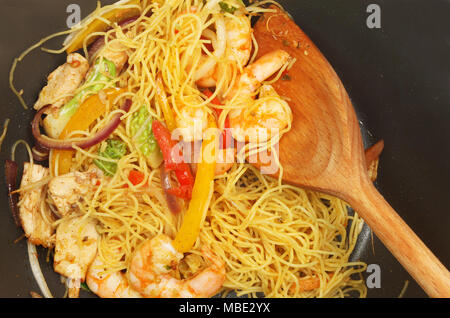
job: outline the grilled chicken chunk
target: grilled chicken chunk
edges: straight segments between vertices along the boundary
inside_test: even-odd
[[[112,62],[113,62],[116,67],[117,74],[119,74],[122,70],[128,60],[127,47],[120,43],[120,42],[115,41],[110,44],[99,51],[98,55],[99,57],[103,57]]]
[[[67,62],[59,67],[48,76],[48,83],[42,90],[37,101],[34,106],[37,111],[46,105],[51,104],[55,107],[59,108],[69,101],[73,97],[75,92],[83,81],[89,69],[89,62],[81,55],[77,53],[72,53],[67,56]]]
[[[53,247],[55,238],[54,235],[54,229],[50,223],[54,221],[53,215],[47,210],[41,211],[41,203],[43,199],[43,190],[45,186],[39,186],[30,190],[21,192],[19,204],[19,214],[22,226],[26,236],[30,242],[36,245],[41,245],[48,248]],[[21,183],[21,188],[40,181],[49,176],[49,172],[48,169],[36,164],[25,163],[23,175]]]
[[[91,193],[100,177],[97,171],[92,170],[83,173],[77,171],[53,178],[49,183],[48,188],[48,193],[53,203],[57,209],[60,217],[64,217],[70,214],[70,213],[78,211],[79,208],[77,203],[82,202],[84,197]]]

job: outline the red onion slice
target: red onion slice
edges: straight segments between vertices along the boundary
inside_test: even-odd
[[[37,143],[42,147],[48,149],[68,150],[72,150],[74,146],[84,149],[91,147],[107,139],[121,123],[121,117],[124,115],[120,113],[114,115],[110,123],[91,137],[80,140],[65,140],[53,139],[41,134],[40,131],[40,124],[41,118],[44,113],[52,105],[47,105],[38,112],[32,122],[32,133]],[[126,99],[120,110],[126,113],[130,110],[132,103],[131,99]]]
[[[12,194],[11,192],[16,191],[16,186],[18,170],[18,166],[16,162],[9,160],[5,160],[5,172],[6,182],[8,194],[8,203],[15,223],[19,228],[21,225],[18,206],[17,207],[18,199],[17,194]]]
[[[88,55],[90,60],[92,60],[103,46],[105,45],[105,36],[100,36],[89,46],[88,51]],[[123,28],[128,25],[135,21],[139,18],[139,16],[135,16],[124,20],[118,23],[118,25],[122,28]],[[116,33],[114,33],[110,36],[114,37]]]
[[[32,155],[34,160],[38,162],[42,162],[48,160],[49,156],[49,150],[47,149],[42,148],[37,145],[32,148]]]
[[[177,214],[181,212],[181,207],[177,198],[173,195],[168,192],[172,187],[172,183],[169,175],[166,171],[163,165],[160,169],[161,184],[164,191],[165,196],[167,204],[170,210],[173,214]]]

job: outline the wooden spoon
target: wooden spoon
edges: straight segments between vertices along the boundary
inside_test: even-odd
[[[283,180],[300,187],[331,194],[348,202],[359,214],[390,251],[430,297],[450,297],[450,273],[399,216],[376,189],[368,176],[359,124],[346,90],[332,67],[314,44],[286,13],[276,7],[272,7],[277,12],[265,14],[256,24],[254,31],[259,47],[259,56],[275,49],[283,49],[297,59],[287,74],[273,85],[280,95],[287,98],[293,113],[293,126],[291,131],[282,137],[279,147],[279,156],[283,169]]]

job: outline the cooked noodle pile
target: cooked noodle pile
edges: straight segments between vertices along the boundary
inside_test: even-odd
[[[112,8],[140,7],[142,13],[137,20],[127,25],[126,32],[116,24],[107,32],[96,33],[91,36],[105,35],[107,47],[119,42],[125,46],[129,56],[128,65],[124,72],[107,86],[119,86],[127,89],[116,101],[126,97],[132,99],[134,105],[110,138],[122,140],[128,146],[128,153],[118,161],[117,173],[109,179],[104,179],[92,193],[79,203],[81,216],[98,220],[97,230],[100,234],[99,255],[107,266],[106,271],[126,270],[133,252],[144,241],[161,232],[174,237],[181,224],[184,214],[175,215],[168,209],[161,186],[159,169],[152,170],[131,137],[130,120],[143,104],[156,119],[163,120],[162,108],[156,101],[155,85],[159,73],[163,80],[167,95],[175,113],[179,113],[179,105],[195,108],[210,105],[211,100],[219,94],[226,97],[243,66],[232,62],[220,51],[224,41],[221,29],[223,14],[199,0],[168,0],[164,1],[143,1],[140,6],[121,3],[97,10],[76,28],[81,31],[95,17]],[[336,297],[349,295],[353,291],[364,297],[367,292],[359,274],[366,268],[363,262],[348,262],[363,222],[357,215],[350,215],[346,204],[338,199],[283,184],[245,163],[236,163],[232,169],[224,175],[216,177],[214,193],[196,245],[180,266],[180,277],[185,277],[203,265],[199,261],[200,247],[205,244],[226,262],[226,281],[224,285],[224,295],[234,290],[239,295],[258,296],[261,292],[267,297]],[[200,68],[202,55],[206,53],[217,62],[219,75],[215,93],[209,99],[195,86],[196,70]],[[71,171],[87,171],[95,159],[108,160],[98,155],[100,145],[84,150],[77,148]],[[74,136],[91,136],[105,126],[116,112],[118,103],[113,103],[106,114],[93,124],[88,132],[72,132]],[[221,128],[229,111],[245,105],[235,99],[220,107],[223,111],[218,121]],[[132,169],[145,174],[145,180],[135,187],[127,178]],[[248,14],[253,15],[269,10],[257,3],[247,7]],[[289,127],[260,147],[269,148],[277,142]],[[205,48],[206,44],[212,44],[215,49],[214,55]],[[254,40],[252,59],[256,58],[257,44]],[[56,175],[59,167],[54,167],[51,175]],[[290,65],[285,65],[275,79]],[[86,38],[84,52],[88,55]]]

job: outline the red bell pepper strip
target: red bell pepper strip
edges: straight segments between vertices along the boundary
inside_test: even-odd
[[[191,199],[193,186],[195,181],[189,165],[182,160],[182,156],[179,156],[181,160],[177,163],[174,159],[174,156],[178,150],[177,144],[176,140],[172,140],[170,131],[159,121],[154,121],[152,124],[152,130],[155,137],[162,152],[164,160],[164,165],[167,172],[173,170],[179,183],[179,187],[168,190],[168,192],[178,197],[185,199]]]
[[[206,95],[208,99],[212,96],[214,92],[213,93],[210,89],[206,89],[202,92]],[[213,98],[211,102],[212,104],[219,105],[219,106],[222,105],[222,104],[218,98],[217,96]],[[220,111],[222,111],[221,109]]]
[[[204,43],[204,44],[206,48],[209,52],[214,52],[214,48],[212,44],[213,43]],[[201,40],[210,40],[204,36],[201,36]]]
[[[135,186],[142,183],[144,181],[145,177],[145,176],[142,172],[135,170],[131,170],[128,177],[129,181]]]

